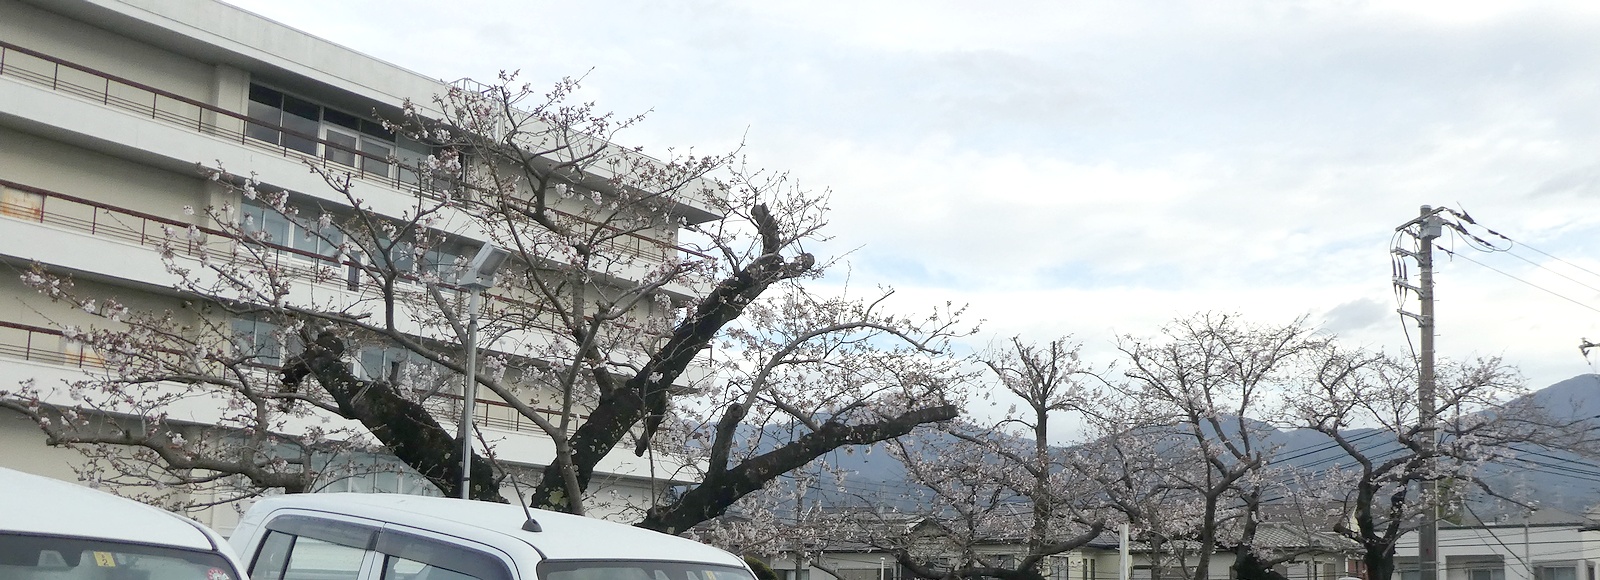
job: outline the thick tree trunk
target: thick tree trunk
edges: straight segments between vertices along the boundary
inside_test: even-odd
[[[1256,556],[1249,545],[1240,545],[1235,550],[1235,561],[1234,570],[1237,580],[1288,580],[1286,576],[1280,573]]]
[[[1368,545],[1362,559],[1366,566],[1366,579],[1371,580],[1389,580],[1393,575],[1395,569],[1394,558],[1394,551],[1392,547],[1387,547]]]
[[[357,378],[342,359],[343,341],[331,332],[324,332],[299,355],[287,362],[283,371],[282,384],[289,390],[298,389],[307,375],[315,376],[322,388],[334,399],[342,416],[361,422],[389,451],[439,488],[448,497],[459,497],[459,482],[461,471],[461,444],[421,404],[404,398],[389,383],[368,381]],[[472,499],[503,502],[491,465],[485,458],[474,454],[469,494]]]
[[[813,266],[814,258],[804,253],[787,263],[779,254],[780,244],[778,225],[764,205],[757,205],[750,212],[763,241],[763,254],[721,282],[699,302],[694,315],[677,326],[668,340],[633,377],[622,386],[603,395],[587,420],[574,431],[570,439],[578,485],[587,490],[595,466],[618,445],[634,426],[644,422],[635,453],[642,455],[655,431],[665,416],[673,383],[726,324],[734,320],[773,283],[803,274]],[[529,500],[532,507],[568,511],[576,498],[567,498],[562,465],[551,462]]]

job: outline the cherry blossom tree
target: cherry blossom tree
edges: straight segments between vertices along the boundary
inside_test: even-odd
[[[576,79],[541,93],[505,74],[490,86],[459,83],[427,105],[408,102],[383,122],[411,153],[377,157],[351,150],[354,166],[306,160],[328,185],[326,192],[289,192],[253,174],[202,163],[199,175],[238,197],[194,212],[194,226],[169,229],[162,256],[174,281],[163,308],[129,310],[114,289],[83,287],[41,265],[25,277],[44,299],[100,317],[91,327],[62,324],[62,331],[104,362],[103,369],[65,386],[30,384],[0,392],[0,404],[33,417],[52,443],[84,449],[106,470],[167,487],[220,490],[222,502],[272,489],[307,492],[338,476],[327,458],[353,448],[391,455],[447,496],[459,493],[461,445],[449,428],[466,365],[470,298],[458,276],[482,239],[512,254],[478,317],[485,355],[472,379],[508,410],[509,420],[538,430],[554,443],[554,456],[531,480],[531,505],[583,514],[600,463],[621,445],[684,470],[661,476],[699,481],[639,513],[647,527],[675,533],[723,512],[731,503],[833,449],[891,439],[959,414],[948,389],[959,376],[947,341],[969,333],[952,306],[913,318],[890,312],[891,292],[817,294],[806,287],[831,265],[808,252],[826,224],[827,196],[799,189],[787,176],[748,169],[734,153],[709,155],[672,151],[662,160],[616,143],[641,117],[617,117],[572,100]],[[503,479],[518,472],[494,461],[494,441],[483,437],[471,462],[469,495],[499,501]],[[751,445],[739,438],[740,425],[790,425],[794,436],[782,447]],[[404,203],[374,190],[367,178],[374,165],[399,176]]]
[[[1037,345],[1015,338],[979,357],[987,378],[978,391],[994,390],[1019,403],[989,424],[951,423],[936,438],[924,437],[917,443],[899,441],[895,447],[911,479],[921,488],[926,510],[917,516],[922,528],[873,539],[874,544],[891,552],[904,569],[920,578],[999,578],[1008,580],[1041,579],[1049,558],[1077,548],[1097,538],[1106,527],[1110,511],[1097,479],[1083,476],[1085,471],[1099,472],[1104,464],[1062,447],[1067,435],[1050,430],[1074,418],[1096,394],[1089,388],[1093,370],[1080,357],[1080,345],[1065,337]],[[950,558],[936,564],[932,558]]]
[[[1477,497],[1496,497],[1516,501],[1508,489],[1499,488],[1482,475],[1486,465],[1513,459],[1525,448],[1585,449],[1592,446],[1588,424],[1580,418],[1566,418],[1540,406],[1529,394],[1517,370],[1495,357],[1461,361],[1441,361],[1436,370],[1437,426],[1432,432],[1420,424],[1417,389],[1417,365],[1411,360],[1353,349],[1329,348],[1302,374],[1307,380],[1295,383],[1277,414],[1283,426],[1312,429],[1325,435],[1338,459],[1298,489],[1307,509],[1333,509],[1344,516],[1334,530],[1360,545],[1369,576],[1379,578],[1393,574],[1395,544],[1425,517],[1441,517],[1428,507]],[[1437,482],[1441,491],[1454,489],[1454,497],[1424,495],[1422,482]]]
[[[1258,519],[1255,511],[1269,483],[1266,475],[1275,447],[1265,439],[1272,427],[1259,421],[1272,397],[1295,380],[1295,361],[1325,344],[1301,321],[1278,327],[1247,324],[1234,315],[1202,314],[1174,321],[1162,329],[1161,336],[1154,339],[1124,338],[1119,348],[1128,364],[1123,395],[1139,401],[1153,432],[1164,433],[1173,442],[1166,452],[1186,456],[1189,468],[1169,470],[1169,486],[1192,493],[1199,504],[1199,526],[1193,531],[1194,563],[1177,567],[1200,578],[1206,578],[1214,545],[1252,546]],[[1257,554],[1244,548],[1236,552],[1247,563]]]

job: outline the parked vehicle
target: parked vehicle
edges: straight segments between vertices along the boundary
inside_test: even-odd
[[[245,580],[238,561],[222,536],[196,522],[151,506],[71,483],[0,467],[0,578],[11,580]]]
[[[459,499],[386,494],[355,494],[335,493],[280,496],[259,501],[244,517],[232,536],[233,547],[249,562],[250,576],[261,580],[754,580],[742,559],[721,550],[686,539],[601,520],[517,506]]]

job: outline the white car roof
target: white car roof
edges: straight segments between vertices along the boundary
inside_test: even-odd
[[[392,494],[340,493],[318,493],[278,496],[257,502],[246,519],[253,519],[258,514],[269,518],[271,511],[288,508],[334,513],[391,523],[453,535],[498,548],[514,556],[527,553],[530,546],[547,560],[651,560],[708,563],[744,567],[743,560],[725,551],[687,539],[599,519],[523,507],[517,505],[448,498]],[[542,531],[530,532],[522,529],[529,513],[538,523]]]
[[[221,539],[216,542],[199,525],[179,516],[151,506],[72,483],[0,467],[0,531],[36,534],[83,537],[211,551],[217,551]]]

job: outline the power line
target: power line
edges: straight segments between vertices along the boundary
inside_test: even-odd
[[[1450,250],[1436,245],[1437,248],[1445,252],[1453,257],[1458,257],[1517,281],[1572,303],[1576,305],[1600,314],[1600,310],[1594,307],[1528,281],[1487,264]]]

